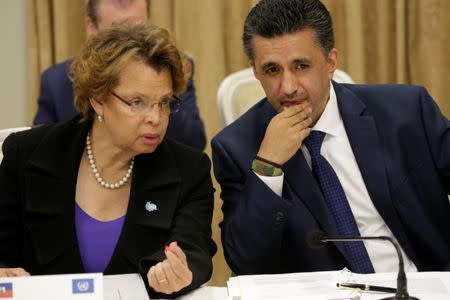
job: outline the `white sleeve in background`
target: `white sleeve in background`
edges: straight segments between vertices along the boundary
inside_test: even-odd
[[[280,197],[282,197],[282,193],[284,177],[284,173],[283,173],[279,176],[262,176],[254,172],[272,191]]]

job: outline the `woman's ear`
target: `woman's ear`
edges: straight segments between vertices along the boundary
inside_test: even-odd
[[[99,100],[99,98],[97,97],[90,97],[89,100],[92,107],[97,115],[103,116],[104,112],[104,105],[103,101]]]

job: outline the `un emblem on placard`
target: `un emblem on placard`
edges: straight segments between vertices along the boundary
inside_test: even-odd
[[[75,294],[94,293],[94,280],[90,278],[88,279],[73,279],[72,282],[72,293]]]
[[[85,292],[89,290],[89,282],[87,281],[81,281],[77,283],[78,289],[81,292]]]

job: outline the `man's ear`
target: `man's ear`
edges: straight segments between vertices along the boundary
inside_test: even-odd
[[[330,81],[333,77],[334,71],[335,71],[337,67],[338,51],[336,48],[334,48],[329,51],[327,59],[328,75]]]
[[[254,60],[250,60],[249,63],[252,68],[253,73],[256,79],[257,78],[258,80],[258,75],[255,64]]]
[[[93,20],[89,17],[87,17],[85,21],[86,28],[88,36],[92,35],[97,33],[98,31],[97,27]]]

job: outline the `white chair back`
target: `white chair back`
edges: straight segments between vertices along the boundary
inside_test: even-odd
[[[8,136],[12,133],[29,129],[31,127],[16,127],[14,128],[0,129],[0,163],[2,160],[3,156],[2,149],[2,145],[7,136]]]
[[[217,97],[218,107],[224,126],[227,126],[248,110],[252,106],[266,96],[260,83],[254,76],[252,68],[248,68],[228,75],[221,83],[219,87]],[[354,83],[351,77],[344,71],[336,69],[333,78],[336,82],[345,83]]]

